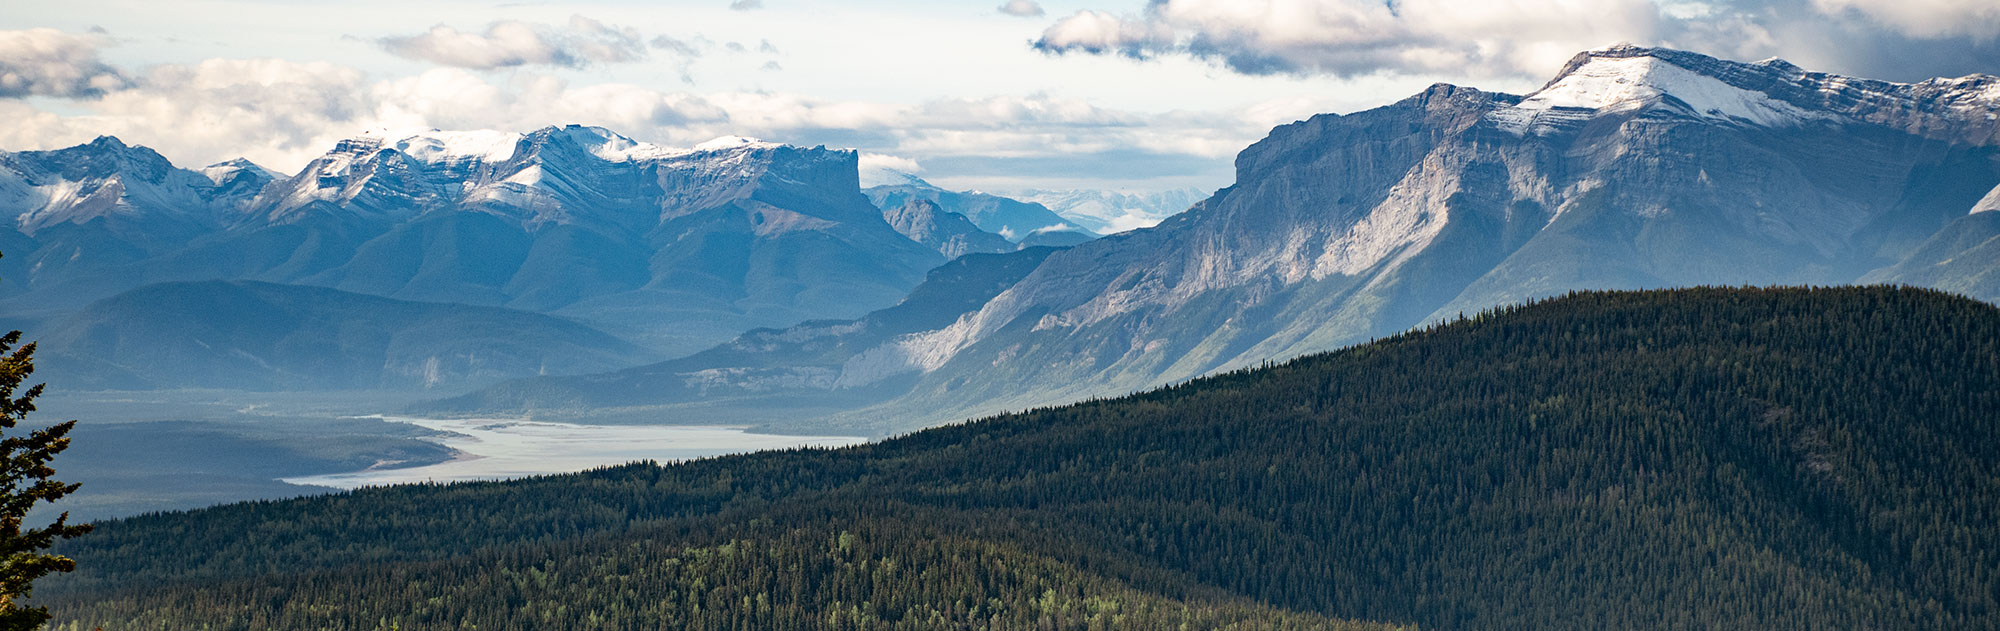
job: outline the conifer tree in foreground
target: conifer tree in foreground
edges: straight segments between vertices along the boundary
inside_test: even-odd
[[[21,602],[29,595],[32,582],[50,573],[72,571],[76,565],[70,558],[47,552],[57,538],[71,538],[90,531],[90,524],[67,524],[68,512],[62,514],[51,524],[37,528],[23,528],[24,521],[39,501],[55,502],[79,486],[55,481],[49,462],[69,445],[68,434],[77,421],[68,421],[22,435],[13,431],[24,415],[35,410],[34,399],[42,393],[43,385],[38,384],[19,390],[33,370],[34,343],[20,345],[21,332],[14,331],[0,337],[0,631],[32,630],[38,628],[50,617],[45,607],[25,607]]]

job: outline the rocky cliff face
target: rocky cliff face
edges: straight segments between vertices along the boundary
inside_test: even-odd
[[[997,234],[986,232],[961,215],[943,210],[933,201],[914,197],[895,207],[882,209],[885,220],[901,234],[936,250],[948,259],[955,259],[965,254],[1010,252],[1018,249],[1014,243]]]
[[[1582,54],[1542,90],[1523,98],[1443,85],[1394,105],[1345,117],[1325,116],[1280,128],[1238,156],[1238,184],[1157,227],[1063,251],[981,310],[934,334],[903,339],[902,366],[925,375],[908,401],[986,400],[975,412],[1110,393],[1345,344],[1457,314],[1573,289],[1725,284],[1853,283],[1872,270],[1896,264],[1962,216],[2000,179],[1990,116],[2000,109],[2000,84],[1988,76],[1895,85],[1808,73],[1778,61],[1744,65],[1681,52],[1622,47]],[[997,386],[1017,379],[1037,385],[1027,398]]]
[[[1344,116],[1324,115],[1278,128],[1237,157],[1237,183],[1155,227],[1114,235],[1055,253],[1019,281],[947,325],[901,335],[849,356],[832,381],[852,388],[906,380],[910,390],[891,403],[835,419],[881,431],[1121,392],[1357,342],[1501,304],[1574,290],[1722,284],[1832,284],[1895,278],[1976,293],[1994,276],[1990,224],[1968,214],[2000,181],[1994,122],[2000,115],[2000,80],[1982,76],[1898,84],[1807,72],[1779,60],[1742,64],[1679,51],[1617,47],[1581,54],[1541,90],[1521,97],[1441,84],[1390,106]]]

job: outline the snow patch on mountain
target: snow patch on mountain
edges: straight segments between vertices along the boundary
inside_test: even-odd
[[[1822,112],[1810,112],[1760,92],[1738,88],[1718,79],[1652,56],[1616,58],[1594,57],[1512,107],[1496,111],[1488,117],[1510,132],[1523,133],[1540,124],[1550,124],[1597,114],[1628,112],[1670,102],[1694,116],[1777,128],[1834,117]],[[1591,110],[1593,114],[1557,113],[1551,118],[1551,110]]]
[[[512,157],[522,135],[514,133],[482,130],[462,132],[436,132],[404,139],[397,143],[398,150],[418,160],[430,163],[475,160],[490,162],[504,161]]]
[[[775,143],[753,138],[737,136],[723,136],[698,144],[694,147],[694,151],[713,151],[744,148],[772,148],[784,146],[780,143]]]
[[[1960,107],[1969,107],[2000,108],[2000,77],[1984,74],[1974,74],[1955,78],[1941,78],[1931,79],[1925,82],[1950,91],[1956,98],[1951,99],[1952,105]]]
[[[217,185],[223,185],[239,174],[247,171],[253,174],[260,175],[267,179],[281,179],[283,176],[243,158],[238,158],[203,167],[199,172]]]
[[[80,223],[116,213],[124,188],[117,175],[99,182],[81,181],[58,181],[48,185],[36,187],[40,204],[17,217],[19,228],[24,234],[32,236],[37,230],[65,222]]]
[[[1980,200],[1974,205],[1969,214],[1974,214],[1982,212],[2000,212],[2000,186],[1996,186]]]
[[[614,134],[614,138],[609,139],[591,149],[592,154],[609,162],[640,162],[659,159],[682,154],[687,151],[678,149],[636,141]]]
[[[705,196],[728,195],[732,187],[769,174],[773,181],[786,180],[790,172],[767,174],[768,150],[787,145],[739,137],[725,137],[690,148],[674,148],[637,141],[603,128],[571,125],[520,133],[488,130],[400,132],[376,129],[342,141],[308,166],[302,176],[256,201],[269,221],[290,221],[316,202],[332,202],[366,212],[382,210],[425,212],[453,205],[480,205],[490,211],[505,211],[531,223],[568,223],[585,212],[628,194],[631,183],[612,184],[635,176],[632,167],[641,164],[676,174],[669,207],[698,202]]]

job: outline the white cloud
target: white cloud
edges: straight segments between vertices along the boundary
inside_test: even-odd
[[[188,65],[164,65],[153,68],[132,88],[106,93],[95,99],[75,101],[89,112],[68,117],[45,112],[6,113],[9,124],[0,128],[0,147],[11,149],[60,147],[83,142],[99,135],[115,135],[131,143],[152,146],[184,166],[196,166],[243,155],[268,165],[294,166],[326,149],[339,135],[334,129],[353,130],[370,115],[363,77],[358,71],[328,63],[298,63],[279,60],[214,60]]]
[[[0,99],[30,96],[87,97],[122,88],[129,83],[125,77],[99,59],[98,50],[108,42],[108,38],[98,33],[80,35],[44,28],[25,30],[0,31]]]
[[[908,175],[913,176],[922,173],[923,169],[920,163],[912,159],[899,156],[867,152],[860,152],[858,160],[858,172],[862,187],[890,184],[901,184],[906,182],[903,176]]]
[[[925,104],[915,111],[917,124],[948,124],[955,127],[989,129],[1006,129],[1038,126],[1107,128],[1141,125],[1143,120],[1131,114],[1103,109],[1081,100],[1055,98],[1044,95],[1030,95],[1025,97],[1005,96],[935,100]]]
[[[699,57],[703,53],[699,41],[693,41],[678,39],[663,35],[653,38],[649,44],[656,49],[664,50],[676,55],[689,58]]]
[[[1039,3],[1034,0],[1010,0],[997,8],[999,12],[1008,15],[1019,17],[1039,17],[1045,15],[1044,10]]]
[[[728,5],[731,10],[745,11],[763,8],[762,0],[734,0]]]
[[[0,101],[0,150],[47,149],[73,145],[103,134],[154,148],[181,166],[198,166],[241,156],[280,171],[293,172],[340,140],[369,129],[493,129],[519,131],[570,123],[600,125],[649,142],[685,147],[722,135],[744,135],[809,145],[858,148],[868,165],[965,181],[1000,161],[1017,172],[987,180],[993,183],[1057,185],[1036,174],[1058,169],[1070,187],[1100,175],[1092,170],[1101,166],[1128,183],[1153,177],[1147,165],[1127,166],[1112,155],[1208,165],[1200,182],[1168,182],[1161,186],[1208,184],[1217,170],[1226,173],[1228,157],[1306,105],[1261,106],[1247,111],[1145,113],[1105,108],[1083,99],[1036,94],[900,102],[827,99],[802,94],[744,89],[698,92],[622,83],[572,84],[560,76],[531,68],[499,75],[458,67],[439,67],[414,75],[377,78],[341,64],[270,59],[212,59],[194,63],[157,65],[140,72],[105,69],[128,78],[117,90],[76,95],[57,108],[27,100]],[[721,46],[698,37],[688,47],[698,52]],[[1066,166],[1038,166],[1067,158]],[[931,160],[950,166],[940,172]]]
[[[1140,58],[1163,54],[1187,54],[1215,60],[1248,74],[1309,73],[1355,76],[1383,71],[1430,72],[1471,70],[1499,75],[1544,72],[1577,51],[1652,32],[1659,10],[1648,0],[1519,0],[1471,4],[1449,0],[1406,0],[1392,4],[1374,0],[1165,0],[1150,4],[1141,15],[1120,16],[1096,11],[1082,11],[1051,24],[1035,46],[1050,52],[1116,53]]]
[[[1834,71],[1880,70],[1879,59],[1905,57],[1926,39],[1959,38],[1952,63],[1993,54],[1990,44],[2000,35],[2000,4],[1989,0],[1745,0],[1709,2],[1686,0],[1396,0],[1151,0],[1137,13],[1117,14],[1095,10],[1082,10],[1049,25],[1034,47],[1049,53],[1113,54],[1143,59],[1164,55],[1184,55],[1212,61],[1244,74],[1320,74],[1353,78],[1380,73],[1437,74],[1465,77],[1543,77],[1577,52],[1619,42],[1674,47],[1741,59],[1783,54]],[[1933,47],[1917,57],[1938,56]]]
[[[418,35],[382,38],[377,42],[386,50],[397,55],[454,67],[483,70],[533,65],[542,65],[575,68],[595,63],[615,63],[636,61],[645,57],[647,44],[636,30],[611,26],[577,14],[562,26],[513,21],[492,22],[482,33],[464,32],[442,23]]]
[[[1908,35],[1926,38],[1962,36],[1990,41],[2000,36],[2000,3],[1993,0],[1813,0],[1813,5],[1824,13],[1835,14],[1851,12],[1887,24]]]

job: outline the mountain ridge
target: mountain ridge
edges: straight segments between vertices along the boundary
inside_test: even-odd
[[[843,383],[914,379],[909,393],[888,403],[815,421],[785,421],[790,430],[825,424],[886,434],[1005,410],[1112,395],[1380,337],[1459,314],[1580,289],[1636,289],[1713,284],[1844,285],[1895,266],[1961,218],[2000,182],[2000,157],[1984,117],[2000,111],[1988,78],[1897,84],[1808,73],[1778,62],[1745,64],[1674,50],[1616,47],[1583,53],[1543,89],[1524,97],[1443,84],[1381,108],[1284,124],[1237,155],[1237,183],[1150,228],[1104,237],[1053,254],[1021,280],[948,326],[906,334],[853,356]],[[1948,279],[1911,273],[1900,278],[1943,285]],[[1807,110],[1809,96],[1845,109]]]
[[[64,152],[134,153],[183,199],[129,217],[150,222],[129,227],[103,218],[64,222],[56,232],[0,230],[0,270],[12,282],[0,287],[8,311],[78,309],[86,302],[150,283],[222,279],[314,285],[399,299],[508,307],[578,319],[666,352],[693,352],[757,326],[784,326],[810,319],[857,317],[900,299],[943,256],[897,233],[858,190],[857,153],[730,138],[681,151],[640,143],[601,128],[568,126],[524,132],[434,132],[390,139],[367,135],[343,141],[293,176],[264,179],[263,169],[225,162],[200,171],[175,168],[150,150],[128,148],[113,138],[66,150],[6,154],[8,164],[47,163],[80,173],[100,162],[66,158]],[[0,211],[15,210],[17,227],[49,208],[37,170],[0,169]],[[102,207],[121,208],[149,200],[112,173]],[[212,201],[199,196],[228,192]]]

